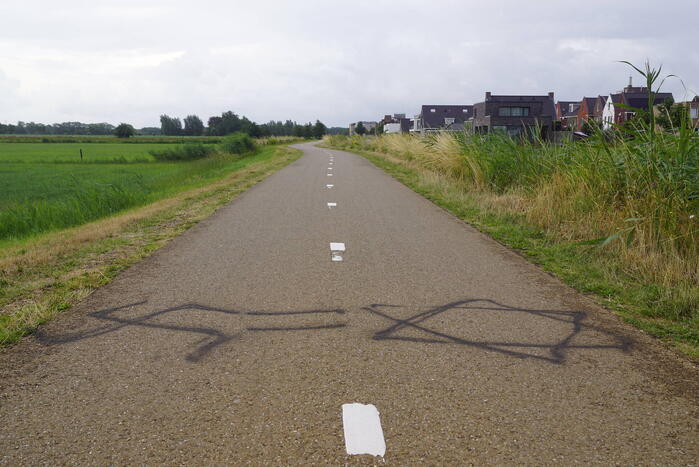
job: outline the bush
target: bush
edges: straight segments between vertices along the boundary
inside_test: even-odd
[[[225,136],[221,144],[221,150],[226,153],[239,155],[255,151],[256,145],[253,139],[246,133],[238,132]]]
[[[120,138],[129,138],[135,135],[136,131],[132,125],[124,123],[119,124],[114,130],[114,135]]]
[[[201,144],[186,144],[161,150],[152,150],[148,152],[158,161],[186,161],[204,158],[210,155],[215,151],[214,147]]]

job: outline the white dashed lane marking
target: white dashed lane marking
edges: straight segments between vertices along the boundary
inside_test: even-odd
[[[331,242],[330,245],[331,254],[331,258],[333,262],[339,262],[343,261],[342,253],[345,251],[345,243],[339,243]]]
[[[342,404],[342,411],[344,434],[346,451],[350,455],[357,455],[366,454],[383,457],[385,454],[386,447],[378,411],[374,405],[370,404],[351,403],[353,404]]]
[[[328,184],[325,186],[329,189],[331,189],[335,186],[332,184]]]

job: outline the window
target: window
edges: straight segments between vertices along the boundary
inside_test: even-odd
[[[446,126],[452,125],[455,121],[455,118],[446,118],[445,117],[444,122]]]
[[[529,107],[500,107],[498,110],[498,115],[502,117],[521,117],[529,115]]]
[[[462,109],[463,114],[464,113],[468,113],[468,109],[467,108],[463,108],[465,109]]]
[[[492,127],[494,132],[507,132],[507,126],[494,126]]]
[[[431,109],[430,110],[431,113],[435,113],[436,111],[437,110],[433,108]]]
[[[693,108],[691,108],[691,112],[690,114],[692,119],[696,119],[699,118],[699,108],[695,107]]]

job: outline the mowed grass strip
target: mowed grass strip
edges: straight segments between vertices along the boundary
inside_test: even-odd
[[[283,146],[268,146],[256,154],[226,165],[218,172],[218,178],[210,173],[199,181],[197,186],[153,203],[71,229],[44,234],[21,240],[6,242],[0,248],[0,346],[14,343],[60,312],[66,310],[91,293],[94,289],[107,283],[125,268],[148,255],[253,185],[300,157],[301,151]]]

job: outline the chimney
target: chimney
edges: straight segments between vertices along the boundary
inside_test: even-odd
[[[548,95],[553,101],[554,98],[554,92],[549,92]]]
[[[491,92],[486,92],[485,95],[485,100],[488,101],[491,99]]]
[[[627,87],[631,88],[633,87],[632,80],[632,76],[630,76],[629,79],[629,86]]]

